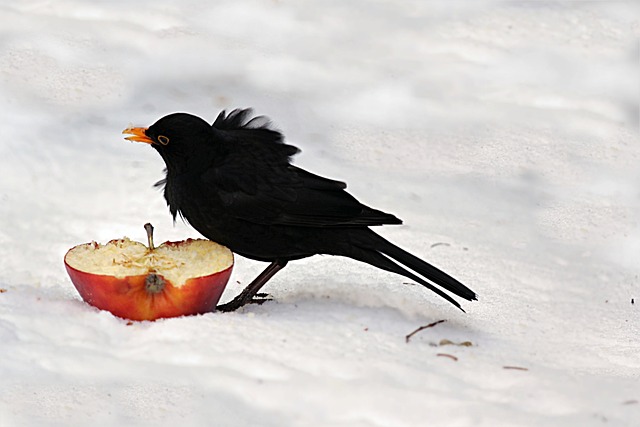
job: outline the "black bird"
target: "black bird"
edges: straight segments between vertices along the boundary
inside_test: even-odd
[[[371,230],[370,226],[403,223],[397,217],[362,204],[347,192],[345,183],[316,175],[291,164],[291,157],[299,152],[298,148],[284,143],[282,134],[273,128],[268,120],[262,116],[251,118],[251,109],[237,109],[227,114],[223,110],[212,125],[197,116],[184,113],[176,113],[165,116],[148,128],[129,128],[122,132],[130,135],[127,140],[149,143],[164,159],[166,166],[166,178],[156,184],[164,187],[164,195],[174,220],[178,214],[205,237],[226,246],[236,253],[251,259],[270,262],[269,266],[231,302],[217,307],[220,311],[232,311],[250,302],[264,284],[290,261],[320,254],[345,256],[409,278],[431,290],[462,310],[458,302],[434,284],[466,300],[476,300],[476,294],[451,276],[391,243]]]

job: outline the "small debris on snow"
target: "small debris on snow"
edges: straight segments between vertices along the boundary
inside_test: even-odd
[[[438,242],[433,244],[429,247],[433,248],[439,246],[452,246],[448,243],[444,242]]]
[[[454,361],[458,361],[458,359],[457,357],[450,354],[443,353],[439,353],[435,356],[442,357],[446,357],[452,359]]]
[[[442,339],[438,344],[439,346],[450,345],[469,347],[473,346],[473,343],[469,341],[465,341],[457,343],[447,339]]]

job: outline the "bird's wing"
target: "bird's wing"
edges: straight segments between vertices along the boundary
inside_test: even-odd
[[[261,173],[257,169],[236,171],[232,177],[228,175],[231,171],[220,168],[202,177],[215,187],[218,195],[222,201],[225,213],[251,222],[272,225],[283,225],[317,227],[339,227],[370,226],[386,224],[398,224],[402,222],[394,216],[365,206],[344,190],[346,184],[315,175],[297,167],[289,165],[285,171]]]

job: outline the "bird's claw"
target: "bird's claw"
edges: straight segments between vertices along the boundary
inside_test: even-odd
[[[259,293],[252,297],[247,298],[242,294],[237,297],[231,301],[225,304],[219,305],[216,307],[216,311],[225,312],[230,312],[235,311],[244,306],[248,304],[258,304],[260,305],[268,301],[272,301],[273,297],[269,294],[265,293]]]
[[[266,293],[258,293],[250,300],[245,303],[248,304],[256,304],[260,305],[268,301],[272,301],[274,299],[273,298],[270,294]]]

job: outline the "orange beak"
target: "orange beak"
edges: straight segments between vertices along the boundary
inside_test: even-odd
[[[147,128],[137,127],[131,127],[126,129],[121,133],[131,135],[133,136],[125,137],[126,140],[146,143],[148,144],[152,144],[155,142],[147,136],[146,133]]]

